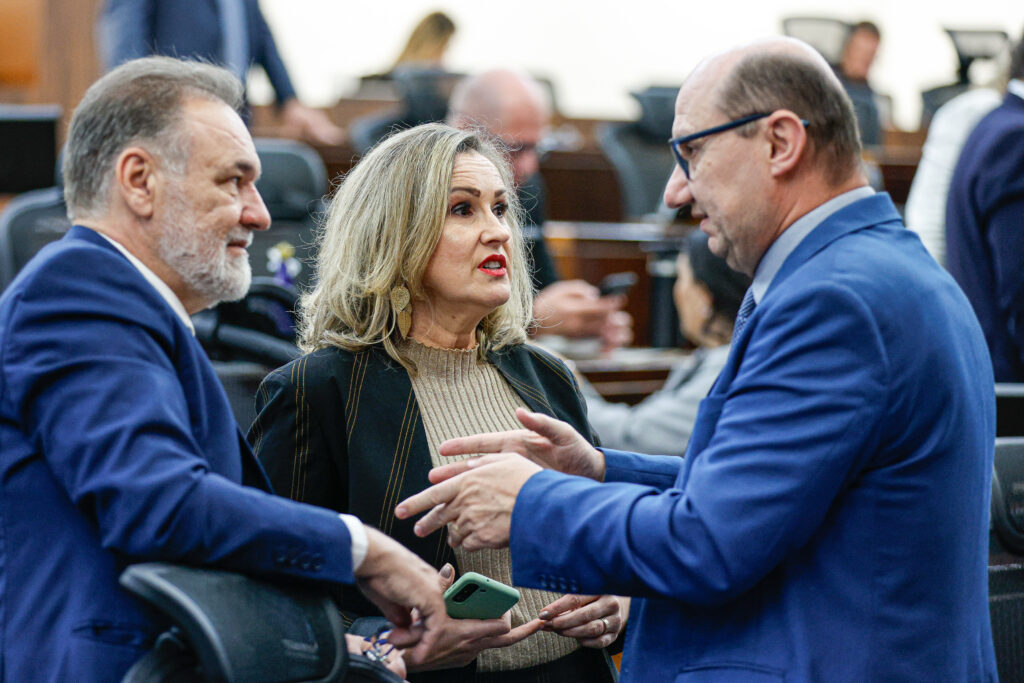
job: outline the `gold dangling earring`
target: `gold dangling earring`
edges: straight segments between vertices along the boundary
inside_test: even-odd
[[[411,306],[410,308],[411,297],[408,289],[403,285],[399,285],[390,290],[390,301],[395,314],[399,330],[403,339],[406,337],[411,326]]]

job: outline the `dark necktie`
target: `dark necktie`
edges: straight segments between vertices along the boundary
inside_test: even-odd
[[[733,337],[735,339],[739,337],[750,316],[752,315],[756,305],[753,293],[752,288],[748,288],[739,308],[734,326]]]

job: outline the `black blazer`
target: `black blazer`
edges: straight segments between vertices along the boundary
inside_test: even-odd
[[[413,533],[414,520],[398,520],[392,513],[398,502],[430,486],[427,476],[431,466],[426,435],[408,372],[386,354],[382,347],[372,347],[357,353],[329,347],[304,356],[267,375],[256,395],[257,416],[248,436],[277,493],[303,502],[355,515],[401,543],[437,569],[447,561],[457,566],[444,530],[422,539]],[[594,441],[575,379],[562,361],[534,346],[519,345],[490,354],[489,359],[530,409],[565,421]],[[341,601],[347,619],[380,613],[359,591],[346,591]]]

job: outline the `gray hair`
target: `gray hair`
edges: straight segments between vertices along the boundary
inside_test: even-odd
[[[300,347],[306,353],[331,345],[355,352],[380,343],[389,355],[408,369],[415,372],[414,364],[401,353],[398,343],[397,320],[389,299],[392,288],[404,284],[410,291],[414,304],[425,295],[422,280],[430,259],[440,239],[447,213],[452,173],[457,155],[475,150],[495,165],[506,189],[509,210],[505,217],[512,236],[506,248],[511,294],[509,300],[486,316],[477,329],[480,356],[507,345],[525,342],[532,311],[532,284],[521,226],[519,202],[512,188],[512,173],[500,150],[480,132],[458,130],[443,124],[424,124],[398,133],[380,142],[348,173],[332,199],[324,225],[320,229],[315,288],[303,296],[300,303]]]
[[[719,88],[718,107],[728,117],[733,119],[754,113],[787,109],[808,122],[807,133],[811,154],[832,185],[840,184],[861,168],[861,146],[856,119],[851,102],[837,79],[820,65],[803,56],[776,52],[752,54],[742,58],[731,71]],[[740,134],[750,136],[756,128],[752,125],[741,128]]]
[[[64,192],[69,218],[92,217],[106,210],[115,160],[126,147],[136,143],[147,143],[175,173],[183,174],[189,153],[187,142],[180,125],[182,104],[190,97],[220,100],[237,111],[244,105],[243,85],[229,71],[206,63],[162,57],[148,57],[127,62],[102,77],[89,88],[73,115],[69,130],[64,163]]]

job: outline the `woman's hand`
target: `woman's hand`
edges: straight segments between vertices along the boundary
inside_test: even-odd
[[[543,629],[560,635],[577,639],[582,646],[594,648],[603,648],[611,644],[618,636],[625,624],[629,605],[629,599],[609,595],[597,596],[565,595],[542,609],[540,615],[544,622]]]
[[[405,654],[405,663],[410,671],[420,671],[463,667],[473,661],[482,650],[509,646],[539,631],[544,623],[539,618],[512,629],[510,612],[506,612],[501,618],[488,620],[472,619],[448,619],[442,624],[439,636],[430,649],[413,655],[408,650]],[[446,590],[455,580],[455,571],[449,563],[440,570],[438,579],[441,590]]]

